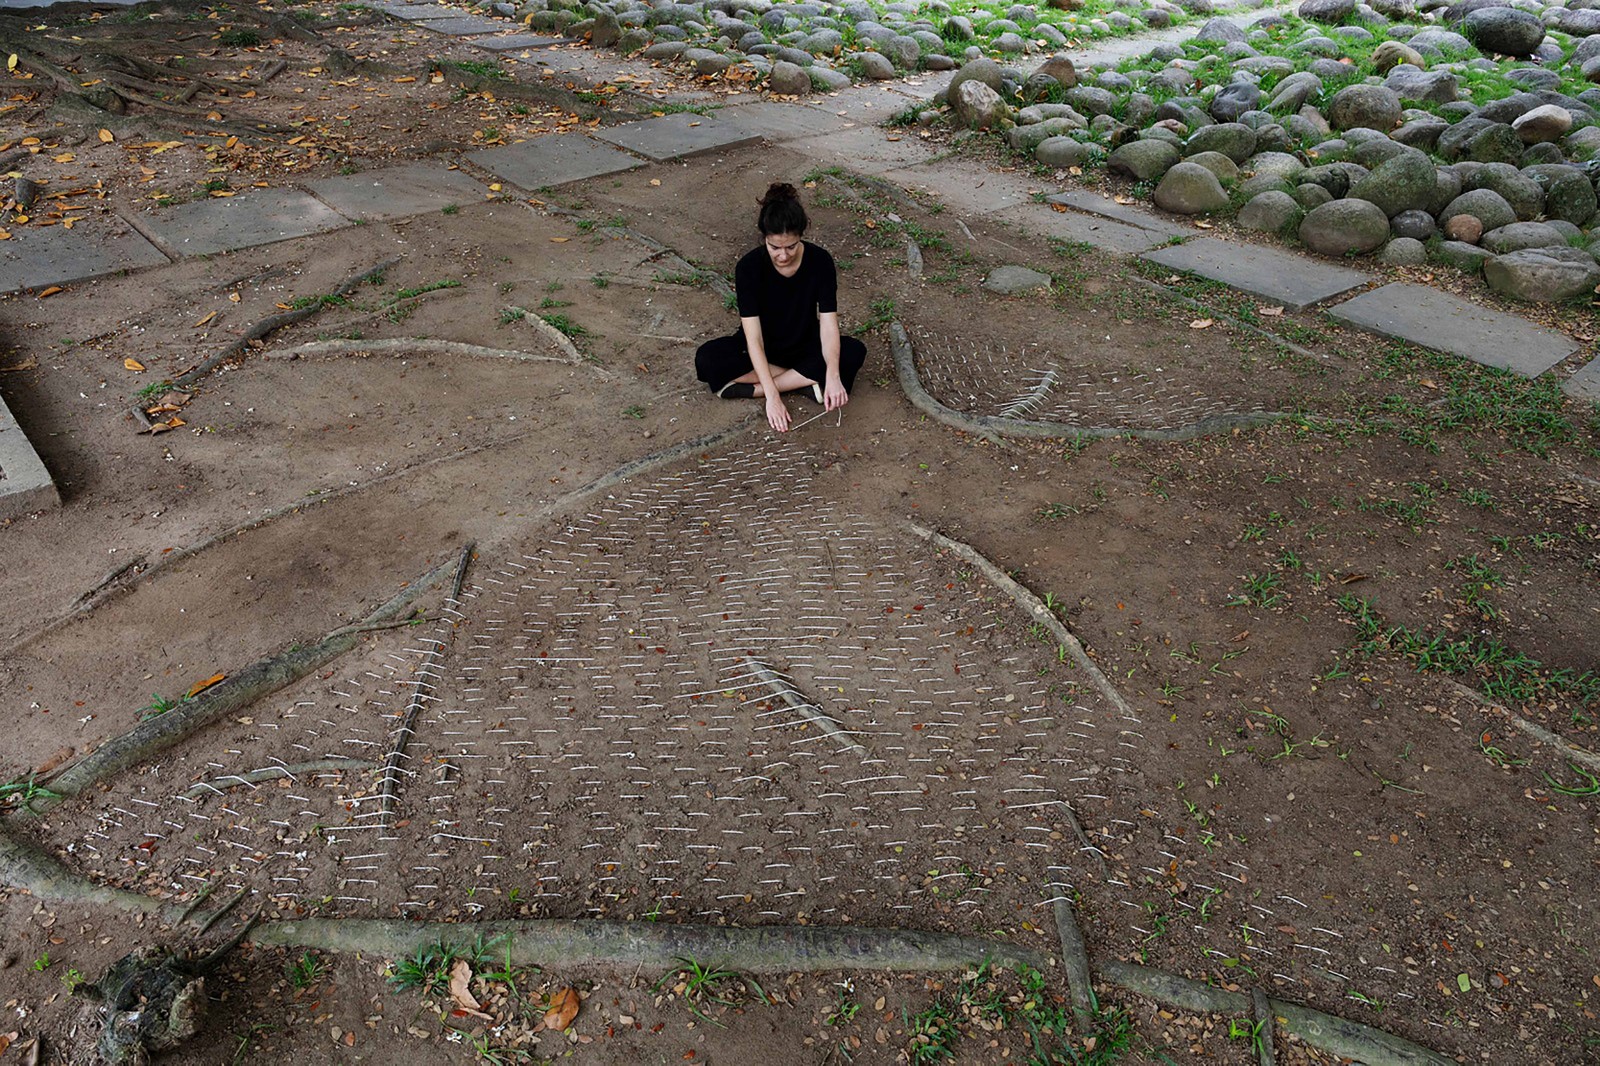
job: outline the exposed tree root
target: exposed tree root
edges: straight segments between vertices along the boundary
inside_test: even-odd
[[[394,338],[390,339],[356,341],[339,339],[316,341],[263,353],[262,358],[269,360],[297,360],[302,358],[347,356],[369,354],[416,355],[423,354],[486,358],[500,358],[515,361],[546,362],[581,365],[583,361],[544,354],[487,347],[461,342],[427,339]]]
[[[1041,953],[996,940],[872,927],[768,926],[745,928],[664,923],[544,919],[458,923],[393,920],[330,919],[268,922],[251,936],[252,943],[264,946],[313,946],[329,950],[400,958],[437,943],[457,943],[473,937],[496,938],[495,959],[509,951],[511,965],[568,966],[586,964],[669,969],[688,957],[703,965],[728,966],[752,972],[820,972],[844,970],[961,970],[986,959],[1006,969],[1024,965],[1045,971],[1050,963]]]
[[[228,790],[244,786],[253,786],[259,782],[281,780],[296,780],[300,775],[328,771],[371,770],[378,764],[367,761],[343,759],[323,759],[288,765],[273,765],[241,774],[233,774],[198,783],[181,794],[183,798],[194,799],[207,794],[221,794]]]
[[[361,284],[383,273],[399,262],[399,257],[394,257],[350,276],[340,282],[331,293],[310,303],[306,306],[269,316],[255,323],[237,339],[221,350],[168,382],[171,389],[191,388],[218,366],[245,353],[252,343],[263,339],[274,332],[310,317],[322,309],[327,303],[327,296],[336,297],[345,296]],[[142,415],[144,410],[136,405],[136,412]]]
[[[442,663],[445,652],[445,644],[434,641],[411,683],[412,693],[401,723],[395,734],[395,741],[385,760],[380,785],[381,817],[387,822],[395,802],[402,762],[407,759],[406,750],[415,727],[416,720],[424,705],[425,694],[423,690],[433,688],[424,678],[438,677],[437,667]],[[472,558],[475,545],[469,542],[462,550],[458,559],[451,589],[445,604],[452,605],[459,601],[467,568]]]
[[[29,808],[39,813],[115,774],[177,744],[214,721],[296,681],[353,648],[360,639],[363,626],[394,619],[449,572],[455,560],[432,569],[356,624],[333,630],[316,644],[263,659],[206,691],[197,698],[142,722],[126,733],[112,739],[57,774],[49,783],[52,798],[38,797]]]
[[[1109,702],[1125,715],[1135,717],[1131,707],[1079,641],[1052,611],[1030,591],[1011,578],[976,549],[915,523],[906,523],[910,531],[940,548],[948,550],[977,567],[989,581],[1003,590],[1050,630],[1058,642],[1088,674],[1093,684]]]
[[[1566,757],[1600,772],[1600,755],[1571,741],[1548,729],[1515,713],[1503,704],[1497,703],[1471,687],[1453,679],[1447,679],[1448,684],[1461,696],[1474,702],[1483,708],[1500,714],[1516,728],[1539,742],[1557,749]]]

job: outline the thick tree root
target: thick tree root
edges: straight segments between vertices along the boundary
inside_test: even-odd
[[[992,562],[975,549],[915,523],[906,523],[910,531],[940,548],[946,549],[979,568],[985,578],[1003,590],[1034,617],[1048,628],[1059,644],[1088,674],[1091,681],[1104,697],[1124,715],[1134,717],[1131,707],[1079,641],[1051,610],[1030,591],[1011,578]]]
[[[326,305],[326,299],[318,299],[306,306],[266,317],[249,328],[237,339],[218,352],[168,382],[169,388],[180,389],[191,388],[225,362],[242,356],[253,342],[259,341],[278,330],[299,322],[314,315]],[[399,262],[397,256],[344,279],[328,296],[345,296],[364,282],[381,274]],[[137,420],[148,430],[152,422],[140,402],[135,401],[131,410]]]
[[[48,783],[53,797],[35,799],[30,809],[39,813],[115,774],[175,745],[212,722],[298,680],[355,647],[365,626],[397,618],[413,601],[444,578],[455,564],[453,560],[434,568],[356,624],[335,629],[315,644],[261,660],[195,698],[155,717],[144,720],[127,733],[114,738],[65,769]]]
[[[889,325],[892,356],[902,388],[913,405],[937,421],[1000,443],[998,437],[1006,435],[1037,439],[1059,439],[1128,437],[1160,441],[1182,441],[1239,428],[1269,424],[1290,417],[1286,414],[1269,412],[1212,416],[1176,429],[1151,429],[1124,427],[1075,427],[1057,423],[957,412],[932,397],[921,384],[908,335],[899,321]]]
[[[175,921],[181,913],[152,898],[125,890],[96,885],[69,870],[53,857],[30,843],[15,839],[0,822],[0,888],[25,891],[41,901],[104,906],[131,912],[164,916]]]
[[[545,354],[487,347],[468,343],[430,339],[393,338],[378,340],[328,340],[308,342],[297,346],[263,353],[262,358],[269,360],[293,360],[316,357],[333,357],[371,354],[416,355],[447,355],[478,358],[500,358],[515,361],[579,364],[582,360],[569,355],[565,358]]]
[[[489,921],[466,924],[388,920],[330,919],[273,922],[260,927],[250,939],[259,946],[311,947],[400,959],[437,943],[463,943],[469,938],[497,939],[495,959],[509,951],[512,965],[566,966],[585,964],[668,969],[689,958],[703,965],[732,967],[747,972],[822,972],[844,970],[948,971],[973,967],[986,959],[1003,968],[1025,966],[1046,970],[1050,961],[1040,953],[997,940],[872,927],[767,926],[747,928],[597,920],[559,920]]]

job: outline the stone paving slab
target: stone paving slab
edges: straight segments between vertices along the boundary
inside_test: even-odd
[[[531,34],[520,33],[501,36],[488,36],[475,38],[470,42],[473,46],[487,50],[505,52],[536,48],[542,48],[567,43],[571,39]]]
[[[518,61],[540,68],[542,73],[548,76],[559,73],[582,74],[588,76],[595,76],[594,64],[587,62],[581,50],[562,47],[546,47],[534,50],[527,55],[516,57]]]
[[[947,206],[967,213],[983,215],[992,214],[1031,201],[1031,187],[1026,180],[1015,175],[994,173],[983,170],[974,170],[970,165],[952,160],[936,160],[892,172],[884,176],[907,189],[924,191],[936,197]]]
[[[858,127],[791,142],[788,146],[795,150],[812,156],[820,167],[837,164],[874,176],[884,176],[893,171],[928,161],[934,153],[916,137],[888,134],[874,127]]]
[[[1563,384],[1563,390],[1575,398],[1600,403],[1600,358],[1596,358],[1583,367]]]
[[[386,169],[324,179],[306,185],[316,197],[347,218],[373,221],[430,213],[452,205],[463,206],[482,202],[489,190],[466,174],[437,163],[416,163]]]
[[[1086,243],[1098,248],[1120,253],[1135,254],[1166,244],[1168,237],[1157,232],[1111,219],[1074,211],[1058,212],[1036,204],[1028,203],[993,213],[994,218],[1011,222],[1028,232],[1041,233],[1064,240]]]
[[[463,18],[466,14],[460,9],[437,4],[425,3],[396,3],[375,4],[378,9],[394,17],[410,21],[431,21]],[[503,23],[500,28],[505,28]]]
[[[1205,238],[1145,253],[1143,258],[1177,270],[1193,273],[1287,308],[1300,310],[1369,283],[1370,275],[1292,253],[1255,245]]]
[[[291,189],[255,189],[232,198],[214,198],[143,213],[137,219],[143,230],[173,255],[187,257],[232,251],[323,232],[348,225],[350,220],[308,194]]]
[[[490,171],[506,181],[525,189],[532,190],[629,170],[645,165],[643,161],[611,145],[593,140],[583,134],[546,135],[520,144],[481,150],[465,156],[468,161]]]
[[[716,114],[719,122],[734,129],[775,143],[845,129],[851,121],[810,105],[790,104],[769,101],[763,101],[719,110]]]
[[[671,160],[714,150],[754,143],[762,138],[713,118],[687,112],[680,112],[646,120],[597,129],[592,133],[596,139],[610,143],[657,161]]]
[[[1084,189],[1074,189],[1048,196],[1048,202],[1061,204],[1075,210],[1101,216],[1125,224],[1152,231],[1166,237],[1195,235],[1196,231],[1192,226],[1174,222],[1137,205],[1120,204],[1110,197]]]
[[[48,227],[16,227],[10,240],[0,242],[0,293],[85,280],[125,269],[167,264],[170,259],[140,234],[127,228],[127,223],[121,219],[97,220],[80,221],[71,231],[60,225]]]
[[[4,402],[0,399],[0,521],[29,513],[58,507],[61,501],[56,487],[48,471]]]
[[[502,32],[507,28],[505,21],[457,13],[457,17],[444,19],[430,19],[417,22],[420,27],[442,34],[457,37],[471,37]]]
[[[1519,317],[1494,311],[1451,294],[1420,285],[1393,282],[1328,309],[1336,321],[1433,349],[1459,355],[1481,364],[1506,369],[1532,378],[1579,350],[1579,344],[1565,335],[1532,324]]]

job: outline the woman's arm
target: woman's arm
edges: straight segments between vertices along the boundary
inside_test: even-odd
[[[764,350],[764,341],[759,317],[741,317],[740,321],[753,369],[762,388],[768,422],[776,432],[785,432],[789,428],[790,416],[774,383],[769,363]],[[838,361],[837,330],[835,330],[835,347],[834,366]]]
[[[843,385],[840,370],[840,349],[841,345],[839,321],[837,311],[819,314],[820,341],[826,369],[824,388],[824,410],[831,411],[848,403],[849,396]]]

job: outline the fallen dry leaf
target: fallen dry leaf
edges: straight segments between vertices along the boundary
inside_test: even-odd
[[[99,140],[104,143],[110,143],[114,142],[115,138],[113,134],[109,129],[101,128],[98,132]]]
[[[565,243],[571,240],[567,237],[552,237],[550,239],[552,243]]]
[[[1265,317],[1281,317],[1284,312],[1284,306],[1258,306],[1258,313]]]
[[[241,295],[236,291],[229,294],[228,298],[231,303],[239,303],[241,300]]]
[[[216,318],[217,312],[213,310],[195,323],[194,328],[202,327]]]
[[[1201,330],[1209,328],[1214,324],[1214,320],[1207,318],[1203,318],[1192,321],[1189,325],[1191,329]]]
[[[7,372],[29,370],[37,367],[37,360],[31,356],[18,363],[6,366],[0,366],[0,372]]]
[[[186,698],[191,698],[208,688],[220,682],[225,679],[227,675],[219,672],[206,679],[196,683],[188,690]]]
[[[144,372],[146,369],[145,365],[130,357],[124,359],[123,363],[124,369],[134,372]]]
[[[480,1018],[493,1021],[493,1016],[482,1011],[481,1006],[470,991],[472,972],[469,962],[464,959],[457,959],[451,969],[449,977],[449,993],[457,1008],[467,1014]]]
[[[658,187],[662,184],[660,179],[650,179],[649,184],[654,187]]]
[[[35,775],[41,775],[46,774],[60,766],[73,756],[75,748],[67,746],[59,749],[35,769]]]
[[[62,287],[52,285],[38,293],[38,297],[42,299],[59,293],[64,291]]]
[[[577,1018],[581,1005],[581,1000],[577,992],[572,987],[564,987],[552,994],[550,1007],[543,1018],[545,1028],[557,1031],[564,1031]]]
[[[19,1034],[16,1030],[5,1034],[0,1034],[0,1054],[4,1054],[11,1044],[18,1038]],[[11,58],[15,61],[15,55]]]
[[[1204,221],[1197,221],[1194,223],[1198,228],[1207,229],[1214,228],[1211,223]]]

